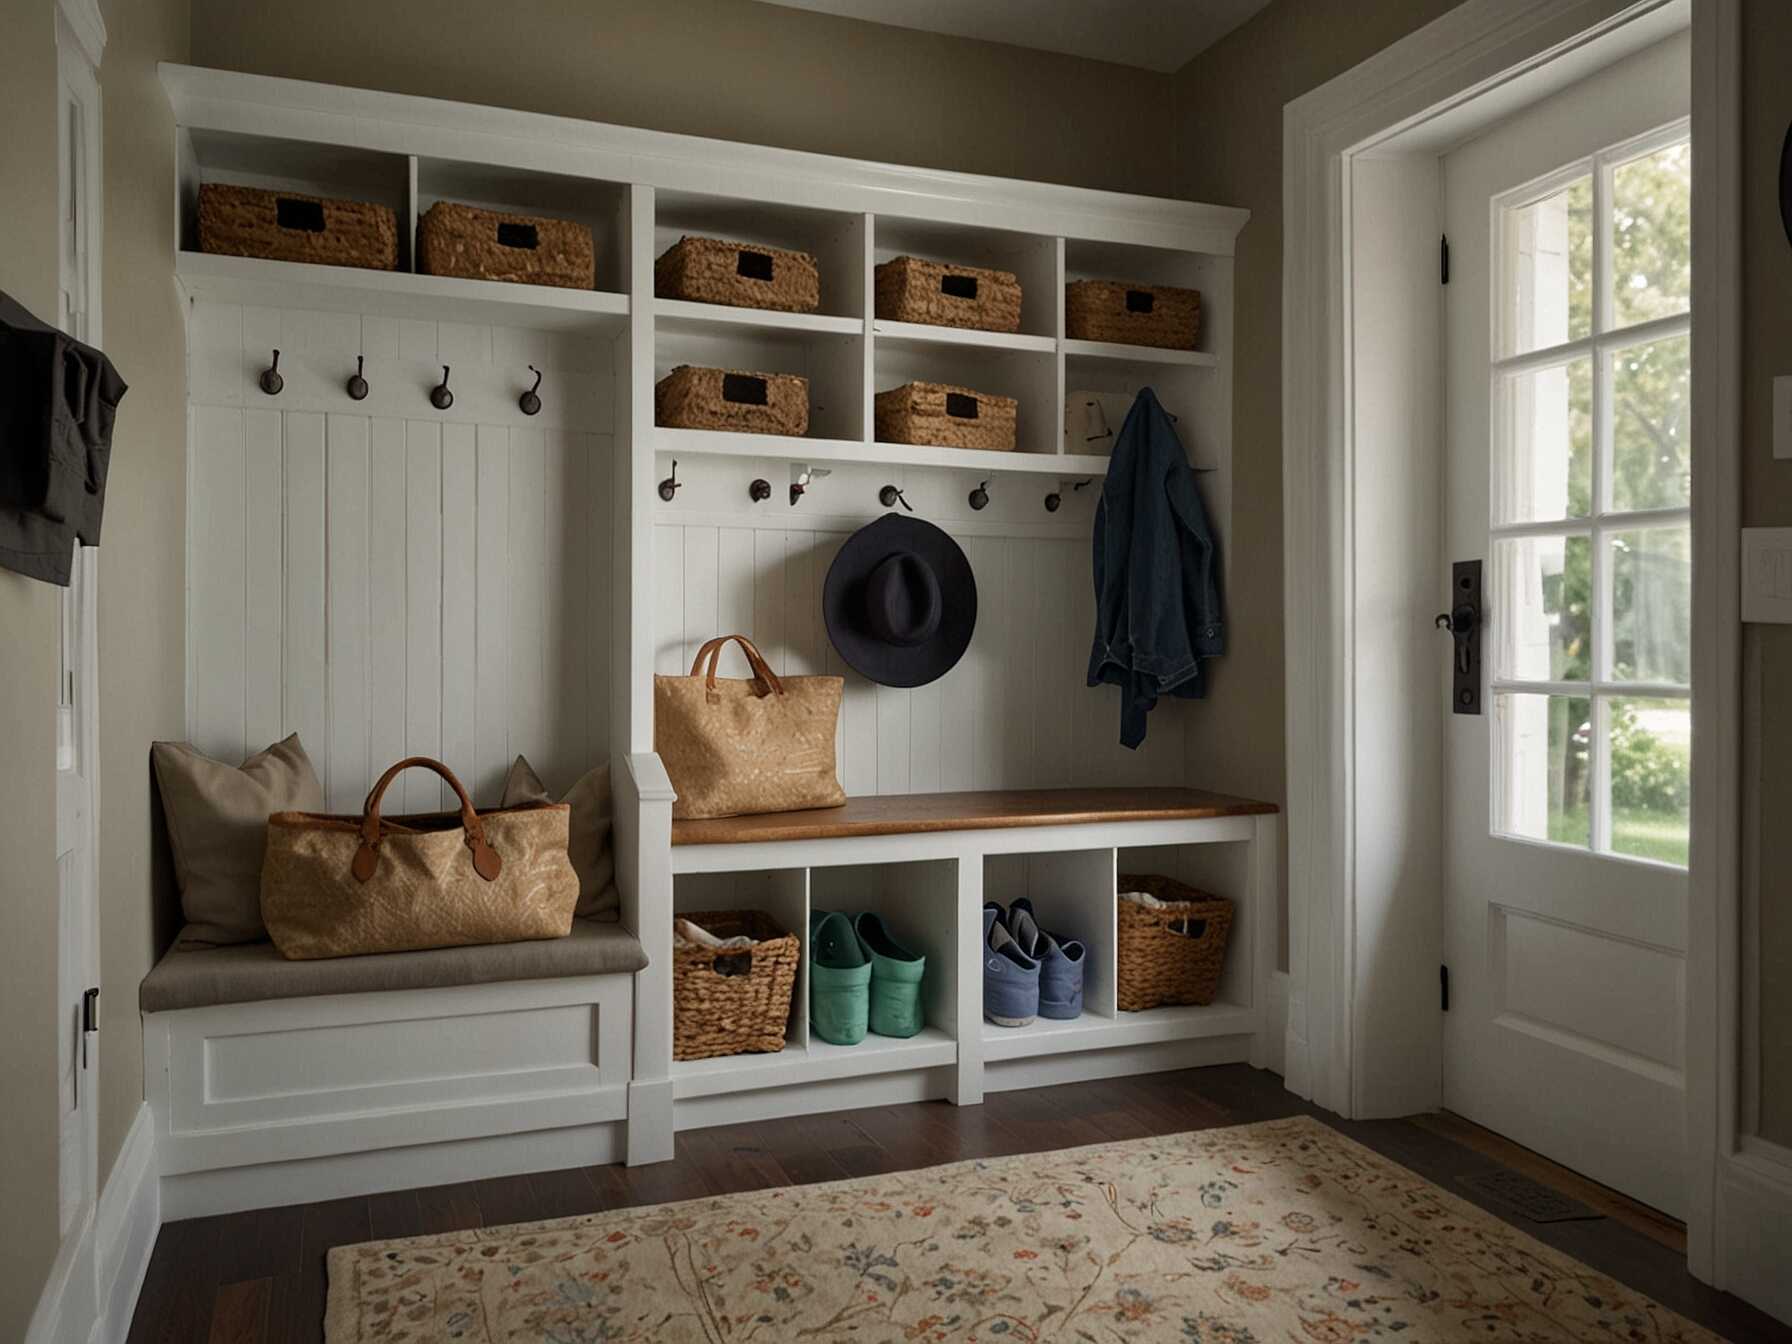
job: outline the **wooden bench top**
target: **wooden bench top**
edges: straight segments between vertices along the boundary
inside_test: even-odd
[[[950,792],[856,797],[839,808],[781,812],[729,818],[673,821],[670,840],[674,846],[789,841],[950,831],[1146,821],[1191,820],[1277,813],[1275,804],[1192,789],[1163,787]]]

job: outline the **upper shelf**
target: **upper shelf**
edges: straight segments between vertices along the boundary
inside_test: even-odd
[[[1066,339],[1063,343],[1063,352],[1068,359],[1093,359],[1138,364],[1158,364],[1174,366],[1215,368],[1221,363],[1218,356],[1204,351],[1172,349],[1084,340]]]
[[[1002,351],[1018,351],[1051,354],[1056,353],[1057,343],[1054,338],[1023,333],[1008,333],[876,319],[873,323],[873,336],[879,344],[924,347],[966,347]]]
[[[721,431],[656,428],[658,449],[677,456],[716,456],[808,462],[950,468],[989,474],[1031,474],[1047,476],[1105,476],[1109,459],[1104,455],[1079,455],[975,450],[823,438],[807,438]]]
[[[737,307],[727,305],[656,298],[653,302],[656,327],[662,331],[693,331],[743,330],[779,334],[798,334],[863,335],[864,323],[860,318],[820,314]]]
[[[189,297],[224,303],[347,312],[376,312],[383,316],[614,334],[626,326],[630,299],[622,294],[418,274],[288,262],[190,252],[177,254],[176,277]]]

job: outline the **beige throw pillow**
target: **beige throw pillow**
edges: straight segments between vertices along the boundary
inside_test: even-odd
[[[614,860],[611,846],[612,802],[608,764],[598,766],[580,778],[560,800],[551,799],[543,782],[523,756],[518,755],[506,779],[501,805],[507,808],[528,802],[557,801],[570,806],[568,855],[581,885],[575,916],[613,922],[619,918],[620,898],[614,882]]]
[[[280,811],[322,811],[324,792],[296,733],[234,767],[204,755],[186,742],[157,742],[152,745],[152,763],[162,797],[186,925],[178,945],[191,946],[244,943],[268,938],[260,909],[260,888],[268,815]]]

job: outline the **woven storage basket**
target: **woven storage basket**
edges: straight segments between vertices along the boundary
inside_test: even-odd
[[[1066,327],[1069,338],[1185,350],[1196,349],[1200,319],[1200,292],[1192,289],[1083,279],[1066,284]]]
[[[880,442],[1011,452],[1016,447],[1017,403],[1014,398],[978,392],[958,386],[921,382],[913,382],[875,395],[875,435]]]
[[[875,314],[880,319],[1011,333],[1019,331],[1023,291],[1015,274],[998,270],[948,265],[903,255],[875,267]]]
[[[742,307],[813,313],[820,305],[820,284],[815,258],[807,253],[687,235],[659,257],[655,264],[655,297]]]
[[[751,946],[721,950],[675,938],[672,951],[674,996],[674,1057],[680,1061],[751,1052],[782,1051],[801,951],[797,936],[784,933],[765,913],[756,911],[691,912],[680,916],[723,938],[745,934],[755,940]]]
[[[386,270],[397,267],[398,226],[394,210],[374,204],[228,185],[207,183],[200,186],[198,213],[200,249],[206,253]]]
[[[680,365],[655,385],[655,424],[666,427],[712,429],[799,437],[807,433],[809,418],[808,379],[795,375],[759,373]]]
[[[427,274],[591,290],[595,284],[595,249],[590,228],[572,221],[488,210],[442,200],[431,206],[418,223],[418,270]]]
[[[1122,874],[1118,877],[1118,892],[1143,891],[1171,904],[1162,909],[1151,909],[1134,902],[1118,900],[1117,1005],[1123,1011],[1140,1011],[1163,1005],[1206,1005],[1212,1003],[1218,991],[1233,914],[1231,901],[1195,889],[1173,879],[1154,875]],[[1171,924],[1186,920],[1205,924],[1197,934],[1171,932]]]

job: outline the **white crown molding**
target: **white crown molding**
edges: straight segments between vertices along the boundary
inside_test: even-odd
[[[56,0],[58,14],[65,22],[58,25],[57,35],[60,43],[64,30],[76,42],[90,65],[97,70],[101,65],[108,39],[108,34],[98,0]]]

